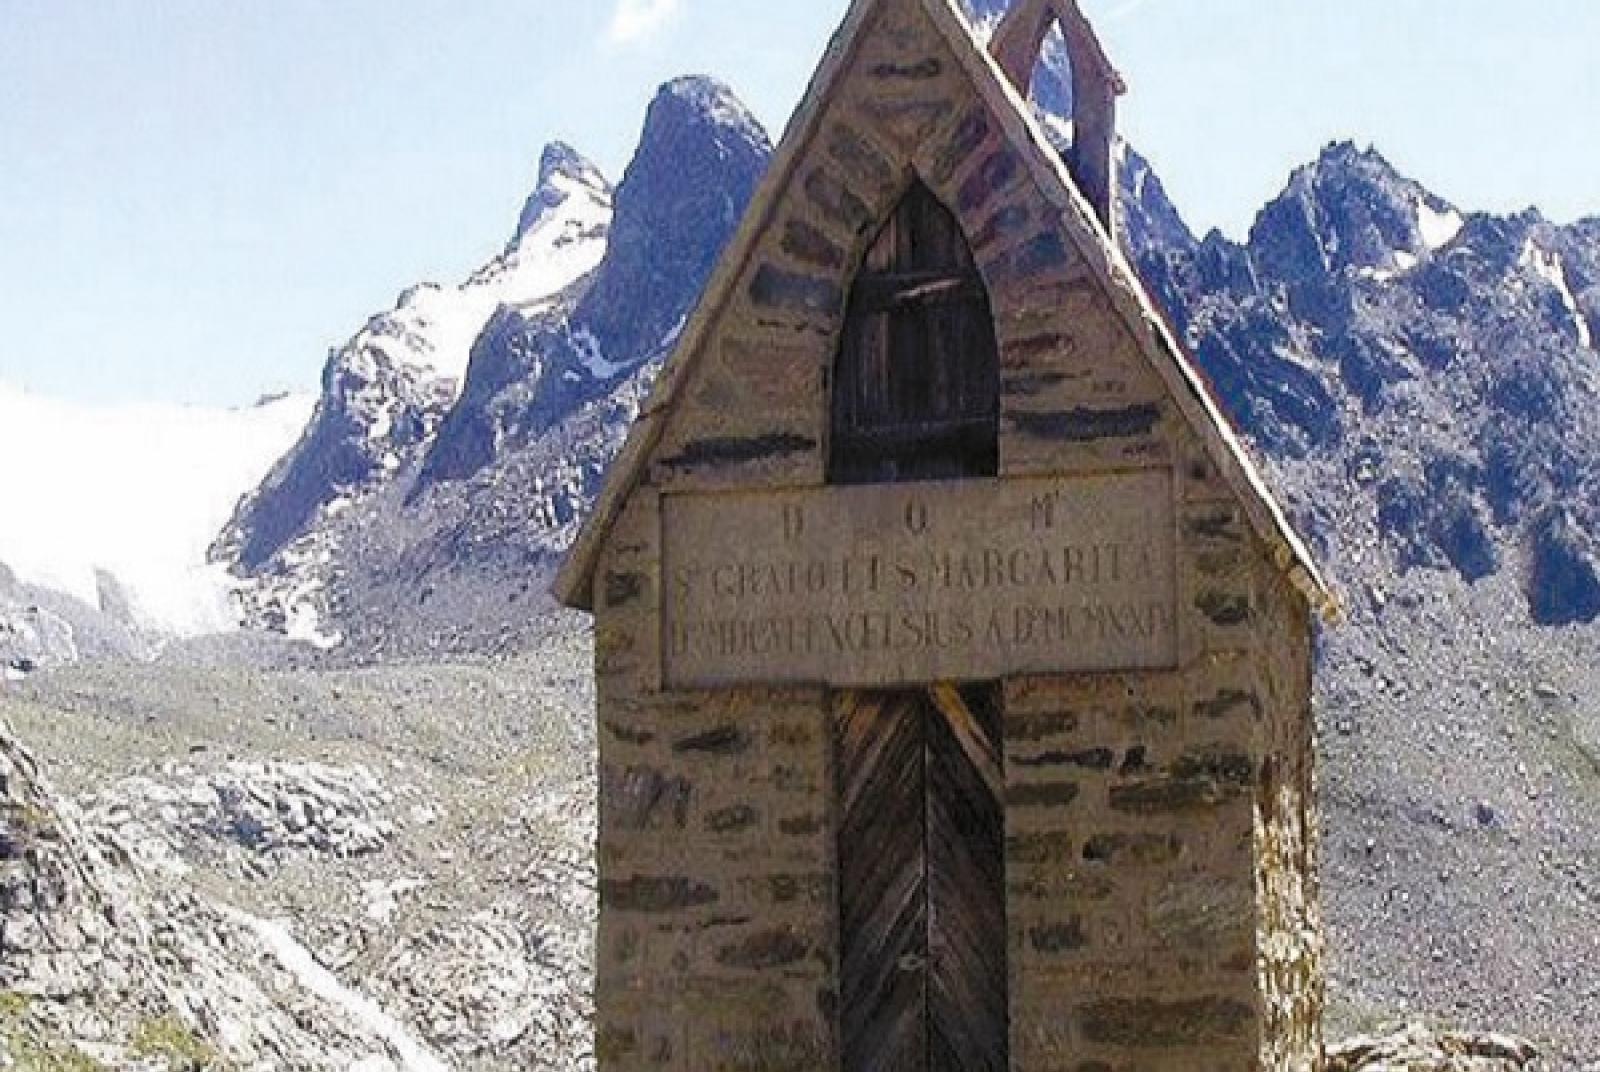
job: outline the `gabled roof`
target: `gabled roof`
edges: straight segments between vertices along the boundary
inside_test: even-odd
[[[1312,604],[1329,619],[1338,615],[1338,603],[1305,544],[1268,488],[1187,352],[1176,338],[1143,283],[1084,198],[1029,107],[950,0],[915,0],[938,28],[982,100],[990,108],[1046,198],[1060,214],[1061,226],[1071,237],[1222,476],[1240,500],[1252,528],[1272,550],[1276,563]],[[617,459],[605,487],[556,580],[555,594],[566,606],[592,610],[593,579],[602,550],[630,495],[643,479],[670,412],[697,359],[736,292],[738,280],[775,215],[806,149],[816,134],[874,11],[885,0],[854,0],[781,141],[763,181]]]

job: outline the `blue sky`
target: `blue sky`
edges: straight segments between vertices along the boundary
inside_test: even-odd
[[[681,72],[711,72],[729,81],[777,134],[846,2],[838,0],[0,0],[0,378],[45,393],[92,400],[152,399],[240,404],[269,389],[313,386],[326,354],[414,281],[457,281],[507,239],[547,139],[567,138],[618,178],[656,85]],[[1591,0],[1341,0],[1085,0],[1134,90],[1124,112],[1127,133],[1154,162],[1192,225],[1240,234],[1293,168],[1335,137],[1374,143],[1403,169],[1461,207],[1509,211],[1536,204],[1558,221],[1600,213],[1600,77],[1591,50],[1600,37],[1600,5]]]

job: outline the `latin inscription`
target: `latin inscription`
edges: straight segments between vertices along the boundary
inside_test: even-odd
[[[1175,540],[1171,474],[1163,471],[1119,476],[882,486],[742,495],[674,495],[663,499],[664,548],[663,639],[664,680],[671,687],[710,687],[747,683],[806,683],[869,688],[943,680],[989,679],[1024,673],[1169,668],[1177,663]]]

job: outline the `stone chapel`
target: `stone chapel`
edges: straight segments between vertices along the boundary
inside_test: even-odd
[[[1333,610],[1333,595],[1117,243],[1115,101],[1125,89],[1074,0],[1017,0],[987,42],[952,0],[855,0],[557,582],[561,600],[594,614],[600,790],[596,1051],[601,1072],[1234,1072],[1320,1069],[1322,981],[1312,727],[1313,615]],[[1043,41],[1062,31],[1075,97],[1071,149],[1058,153],[1026,100]]]

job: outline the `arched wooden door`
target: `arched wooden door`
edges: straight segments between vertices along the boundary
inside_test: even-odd
[[[1003,757],[999,692],[994,686],[931,685],[922,689],[840,693],[835,697],[841,962],[841,1035],[844,1072],[1004,1072],[1008,1067],[1008,988],[1004,869]],[[924,186],[915,184],[878,235],[854,284],[833,382],[829,477],[837,485],[993,477],[998,467],[998,354],[988,297],[956,220]]]

